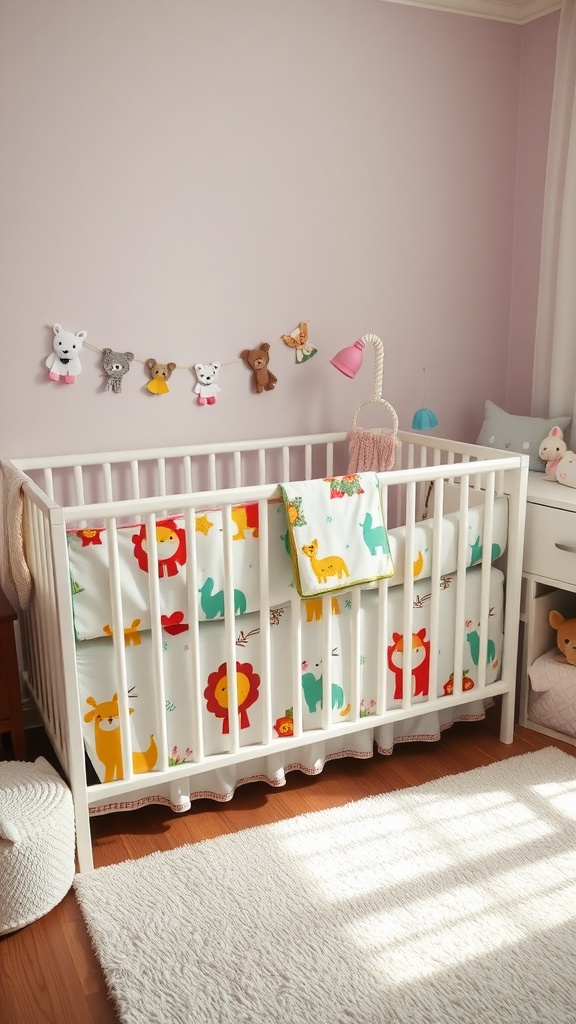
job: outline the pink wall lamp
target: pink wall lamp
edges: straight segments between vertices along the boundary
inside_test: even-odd
[[[375,362],[373,384],[373,396],[359,404],[354,413],[351,429],[348,436],[349,446],[349,473],[389,470],[393,468],[398,444],[398,418],[395,410],[382,396],[383,368],[383,345],[381,340],[376,334],[366,334],[360,339],[337,353],[329,362],[349,378],[354,378],[362,364],[363,351],[367,343],[373,345],[375,352]],[[392,418],[392,429],[378,432],[357,427],[357,418],[360,411],[366,406],[374,403],[385,406]]]
[[[373,345],[375,350],[375,360],[373,389],[373,399],[380,399],[382,395],[383,369],[383,345],[381,340],[376,334],[366,334],[360,339],[339,351],[330,361],[332,365],[349,378],[354,378],[362,364],[363,351],[367,343]]]

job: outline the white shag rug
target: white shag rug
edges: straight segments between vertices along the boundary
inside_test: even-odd
[[[576,1013],[576,759],[553,747],[432,782],[122,863],[76,877],[74,886],[98,957],[124,1024],[575,1024]]]

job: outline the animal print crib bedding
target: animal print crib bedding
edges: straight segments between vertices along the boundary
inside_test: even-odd
[[[218,620],[224,617],[224,575],[223,514],[231,516],[233,530],[232,551],[235,614],[246,615],[259,610],[260,541],[257,503],[232,507],[226,514],[219,509],[206,509],[195,513],[194,539],[198,592],[198,615],[201,622]],[[112,635],[112,607],[110,593],[110,531],[103,526],[68,530],[68,550],[76,639],[83,641]],[[156,521],[156,542],[162,626],[168,636],[187,630],[187,575],[191,555],[183,514]],[[116,534],[120,569],[123,627],[127,639],[151,627],[146,526],[141,523],[118,527]],[[270,605],[279,606],[290,600],[295,584],[289,539],[289,526],[282,500],[267,503]],[[365,547],[373,578],[395,571],[388,584],[393,588],[403,583],[405,560],[405,527],[396,527],[381,535],[373,519],[369,524],[365,514],[356,516],[358,524],[357,548]],[[457,511],[442,517],[440,571],[443,576],[456,570],[460,516]],[[413,575],[418,581],[431,575],[433,521],[423,521],[415,526]],[[482,557],[484,507],[480,506],[469,509],[467,566],[474,566]],[[507,500],[499,497],[494,505],[492,560],[504,551],[507,528]],[[354,493],[333,500],[333,505],[359,500]],[[317,536],[307,533],[299,547],[311,547]],[[359,574],[346,550],[353,579]],[[343,574],[338,583],[349,582]],[[375,562],[386,572],[377,572]]]
[[[159,710],[154,701],[150,631],[137,631],[127,642],[125,654],[135,772],[153,770],[158,764],[159,713],[165,716],[170,766],[193,758],[192,724],[195,711],[192,697],[188,630],[165,630],[162,655],[165,681],[166,707]],[[318,728],[322,711],[323,643],[321,612],[316,601],[304,601],[299,605],[302,618],[302,661],[296,684],[291,675],[292,603],[271,608],[272,726],[277,737],[293,735],[294,684],[301,687],[304,730]],[[105,637],[77,643],[77,660],[85,745],[99,780],[104,782],[121,777],[117,702],[114,690],[112,641]],[[200,666],[205,754],[226,752],[230,726],[224,695],[227,669],[224,653],[225,623],[220,619],[203,622],[200,628]],[[263,703],[260,699],[261,659],[259,612],[249,612],[236,620],[236,660],[240,741],[242,745],[261,742],[263,732]],[[350,655],[352,602],[350,590],[331,596],[332,634],[331,714],[334,722],[346,722],[351,712],[351,691],[345,668]],[[412,633],[412,698],[417,703],[425,700],[430,691],[430,579],[415,586]],[[362,623],[360,654],[360,715],[365,718],[374,712],[377,696],[375,684],[379,654],[375,645],[378,596],[376,590],[364,590],[361,595]],[[387,709],[400,708],[403,692],[403,589],[389,589],[386,702]],[[439,609],[441,625],[436,692],[439,696],[453,693],[454,644],[456,605],[456,576],[449,575],[442,578]],[[462,690],[474,689],[478,681],[481,570],[477,567],[466,574]],[[487,683],[499,678],[503,621],[503,574],[494,567],[490,571],[490,611],[486,674]],[[421,718],[397,722],[391,727],[382,727],[382,747],[415,731],[421,736],[438,732],[438,714],[426,713]],[[210,795],[230,793],[230,772],[210,775]],[[344,741],[367,757],[373,741],[360,732]],[[466,706],[467,716],[482,716],[484,703],[481,699]],[[288,750],[283,760],[280,753],[274,772],[294,760],[294,750]],[[104,735],[99,725],[104,718],[109,723]],[[202,793],[203,783],[193,778],[192,783]]]

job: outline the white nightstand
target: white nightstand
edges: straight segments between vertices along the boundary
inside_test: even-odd
[[[521,668],[519,719],[520,725],[576,745],[576,738],[534,722],[528,716],[529,679],[528,669],[536,659],[556,646],[556,634],[549,624],[548,617],[550,609],[557,609],[567,617],[576,617],[576,489],[559,484],[540,473],[530,472],[528,486],[523,569],[521,619],[524,623]]]

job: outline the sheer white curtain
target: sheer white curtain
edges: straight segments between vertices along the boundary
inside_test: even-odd
[[[576,0],[563,0],[559,25],[544,204],[542,243],[535,350],[532,407],[533,415],[552,416],[572,413],[576,419]],[[570,443],[573,448],[576,443],[576,423],[572,429]]]

